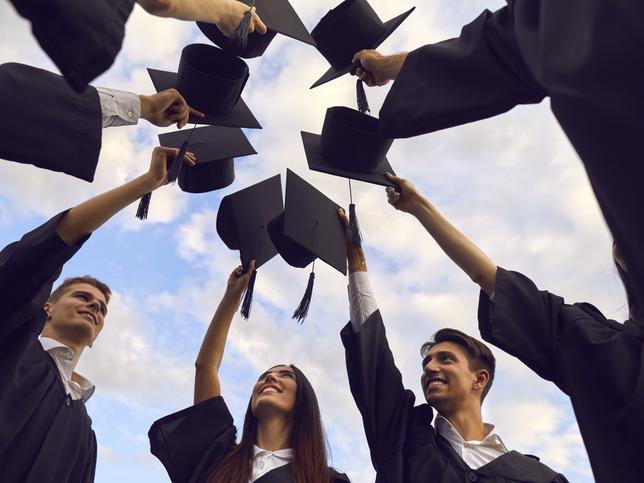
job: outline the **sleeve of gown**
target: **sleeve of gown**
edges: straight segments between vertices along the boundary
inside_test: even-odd
[[[0,307],[0,340],[5,340],[8,334],[18,329],[33,318],[36,313],[42,309],[52,291],[53,284],[59,276],[65,263],[75,254],[89,237],[85,237],[77,246],[69,246],[59,237],[56,228],[59,221],[66,215],[66,210],[24,236],[20,240],[7,245],[0,253],[0,291],[3,295]],[[38,335],[43,327],[35,327],[31,329]]]
[[[222,397],[218,396],[172,414],[156,421],[151,427],[148,434],[150,441],[151,453],[159,459],[166,469],[173,483],[182,483],[204,481],[217,464],[221,461],[229,449],[235,442],[236,430],[233,424],[233,419]]]
[[[347,372],[351,391],[356,404],[361,414],[374,468],[378,471],[385,462],[396,460],[395,456],[402,451],[415,400],[413,393],[404,388],[401,375],[395,364],[387,339],[380,312],[376,311],[367,319],[358,332],[354,332],[350,322],[342,330],[341,335],[345,350]]]
[[[517,272],[508,271],[499,267],[497,272],[494,301],[490,301],[489,297],[484,293],[480,294],[478,311],[479,327],[483,339],[512,355],[518,358],[541,377],[553,382],[566,392],[559,370],[557,353],[562,336],[574,321],[563,312],[564,300],[560,297],[545,291],[540,291],[530,279]]]
[[[94,178],[102,142],[102,117],[99,96],[95,88],[90,86],[81,94],[72,91],[62,76],[45,70],[17,63],[0,64],[0,92],[12,93],[3,98],[4,115],[0,117],[0,158],[67,174],[91,182]]]
[[[382,133],[389,137],[405,138],[439,130],[491,117],[509,110],[517,104],[539,103],[545,95],[528,70],[516,43],[512,13],[512,4],[492,13],[486,10],[470,24],[464,26],[459,37],[434,44],[426,45],[408,54],[400,72],[386,98],[379,115]]]

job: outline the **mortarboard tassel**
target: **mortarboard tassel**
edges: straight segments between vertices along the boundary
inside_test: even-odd
[[[308,313],[311,301],[314,282],[315,276],[313,269],[312,269],[305,292],[301,301],[299,305],[293,314],[292,318],[297,319],[299,324],[302,324]]]
[[[356,208],[354,203],[350,203],[349,208],[349,221],[351,236],[351,240],[352,244],[355,248],[359,248],[362,243],[362,238],[356,212]]]
[[[250,22],[252,9],[254,7],[255,1],[253,0],[251,5],[248,11],[244,12],[242,20],[231,35],[229,39],[229,46],[233,48],[236,52],[240,52],[246,49],[248,39]]]
[[[188,148],[189,143],[189,139],[182,143],[181,147],[177,155],[172,161],[167,168],[167,177],[168,183],[175,183],[178,177],[184,163],[184,158]]]
[[[252,273],[246,290],[244,296],[241,307],[240,313],[242,317],[246,320],[249,318],[251,310],[254,287],[257,271],[255,268]]]
[[[370,109],[364,87],[363,81],[358,77],[356,84],[356,89],[358,110],[363,114],[370,113]]]
[[[149,208],[152,193],[150,192],[141,197],[139,204],[137,208],[136,217],[141,220],[147,219]]]

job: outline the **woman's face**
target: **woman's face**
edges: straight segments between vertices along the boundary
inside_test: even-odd
[[[252,411],[256,418],[260,419],[265,416],[276,412],[281,413],[285,416],[290,415],[295,405],[297,385],[295,372],[292,367],[285,365],[280,365],[271,368],[260,375],[253,389],[252,398]]]

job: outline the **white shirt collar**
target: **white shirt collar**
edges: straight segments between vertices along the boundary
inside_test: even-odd
[[[278,458],[289,461],[292,459],[293,451],[291,448],[278,450],[274,451],[265,450],[261,448],[254,444],[254,457],[266,454],[271,455]]]
[[[81,399],[85,402],[92,396],[95,390],[95,385],[89,380],[77,372],[73,371],[73,362],[74,354],[72,350],[57,340],[52,338],[41,336],[39,340],[44,350],[51,354],[57,363],[62,376],[66,381],[66,387],[69,385],[76,389]]]
[[[435,420],[435,427],[438,433],[442,436],[453,446],[455,445],[461,447],[465,444],[471,445],[486,446],[496,448],[504,452],[508,451],[499,435],[496,433],[494,424],[484,423],[484,428],[486,432],[486,436],[481,441],[475,440],[465,441],[450,421],[439,413],[437,413]]]

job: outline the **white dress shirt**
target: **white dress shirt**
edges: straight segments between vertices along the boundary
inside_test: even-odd
[[[480,441],[475,440],[465,441],[447,418],[437,413],[433,423],[437,432],[448,441],[450,445],[454,450],[464,461],[470,468],[477,469],[481,467],[508,452],[499,435],[496,433],[493,425],[484,422],[486,436]]]
[[[102,111],[102,128],[137,124],[141,114],[141,105],[139,96],[134,93],[101,87],[97,87]]]
[[[95,390],[95,385],[81,375],[73,371],[72,367],[74,355],[72,350],[58,341],[54,339],[46,337],[40,337],[39,340],[44,350],[48,352],[53,359],[58,369],[67,394],[71,395],[72,399],[77,400],[82,399],[84,403],[92,396]]]
[[[487,435],[482,441],[465,441],[448,420],[444,417],[437,413],[434,423],[437,432],[446,439],[454,450],[470,468],[476,469],[490,462],[500,456],[508,452],[500,437],[496,433],[492,424],[484,423]],[[376,301],[371,288],[367,272],[355,272],[349,274],[349,285],[348,289],[350,306],[350,314],[353,331],[357,333],[366,321],[378,308]]]
[[[285,465],[292,461],[293,449],[285,449],[273,451],[267,451],[254,444],[254,452],[251,478],[249,483],[251,483],[258,479],[270,471]]]

